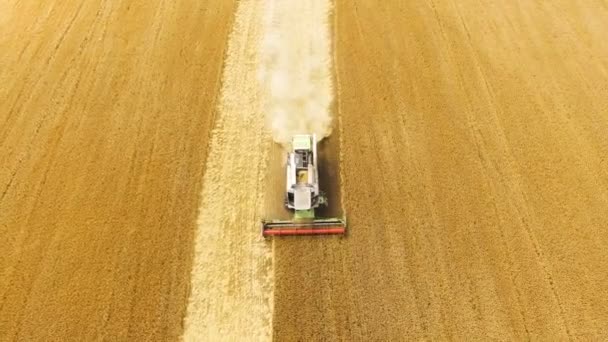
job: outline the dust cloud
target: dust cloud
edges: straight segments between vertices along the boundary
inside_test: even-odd
[[[305,2],[275,1],[267,2],[264,21],[264,36],[260,45],[260,62],[258,78],[266,99],[264,108],[266,124],[275,142],[287,146],[294,134],[316,134],[319,141],[331,134],[331,123],[332,119],[329,108],[333,98],[331,74],[330,34],[328,20],[331,9],[328,1],[315,0]]]

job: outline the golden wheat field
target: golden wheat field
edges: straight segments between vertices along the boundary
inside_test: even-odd
[[[192,1],[92,0],[46,1],[0,0],[0,341],[216,341],[585,340],[608,340],[608,4],[604,1],[454,1],[288,0]],[[304,131],[319,134],[319,184],[328,194],[329,207],[320,214],[346,217],[348,225],[344,236],[261,237],[262,219],[291,217],[282,204],[285,190],[285,154],[290,136]]]

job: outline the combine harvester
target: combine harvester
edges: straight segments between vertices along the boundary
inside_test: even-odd
[[[317,156],[317,144],[316,135],[294,135],[292,142],[292,152],[288,153],[286,168],[286,186],[285,207],[294,211],[294,216],[292,220],[271,220],[262,222],[262,232],[264,237],[282,235],[307,235],[330,234],[344,234],[346,227],[346,219],[330,218],[319,218],[315,216],[315,209],[322,205],[327,207],[327,199],[319,187]]]

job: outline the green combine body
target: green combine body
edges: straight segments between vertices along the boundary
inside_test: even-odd
[[[288,153],[286,167],[286,183],[285,206],[294,212],[293,220],[271,220],[262,222],[262,230],[263,236],[290,235],[333,234],[344,234],[346,229],[346,220],[335,218],[320,218],[315,216],[315,208],[327,205],[327,199],[319,189],[317,162],[316,135],[295,135],[292,140],[292,151]]]

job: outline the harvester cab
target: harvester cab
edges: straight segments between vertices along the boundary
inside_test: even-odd
[[[315,211],[318,207],[327,205],[327,199],[319,187],[319,180],[317,164],[317,144],[316,135],[295,135],[292,140],[292,150],[287,154],[286,171],[286,190],[284,202],[286,208],[294,211],[292,220],[271,220],[262,222],[262,230],[263,236],[286,235],[341,234],[345,233],[346,224],[345,220],[336,218],[316,218]]]

